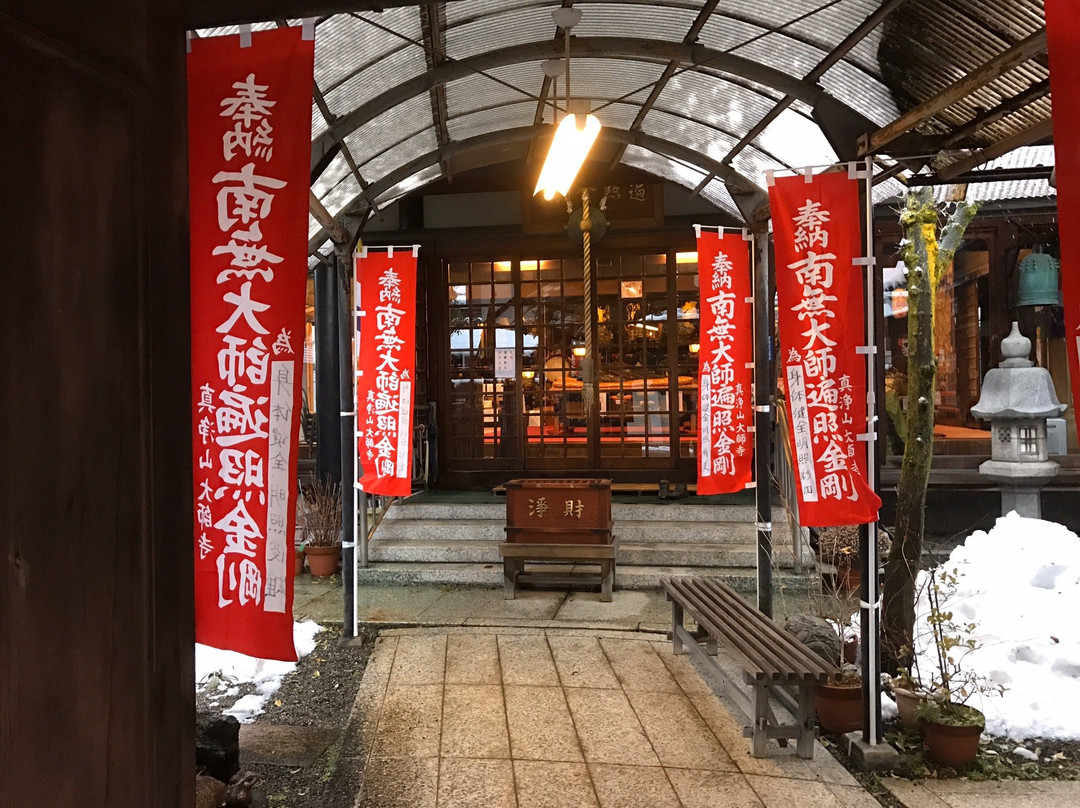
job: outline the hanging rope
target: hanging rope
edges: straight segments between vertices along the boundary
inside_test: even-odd
[[[582,216],[580,226],[583,238],[583,309],[585,344],[585,356],[582,363],[583,403],[586,414],[591,421],[593,408],[596,400],[594,365],[594,352],[592,282],[591,241],[591,228],[589,192],[588,188],[582,188]]]

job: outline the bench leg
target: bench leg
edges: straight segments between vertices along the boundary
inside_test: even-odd
[[[673,599],[671,602],[672,610],[672,632],[673,654],[678,655],[686,654],[686,650],[679,635],[678,629],[683,627],[684,614],[682,605]]]
[[[615,563],[614,559],[605,559],[601,561],[601,589],[600,602],[612,602],[612,593],[614,578],[614,573]]]
[[[515,559],[503,558],[504,588],[504,600],[515,600],[515,590],[516,578],[519,571],[520,560]]]
[[[757,758],[766,757],[768,744],[768,732],[770,715],[768,687],[763,684],[754,684],[753,689],[753,705],[754,709],[752,733],[751,752],[753,757]]]
[[[812,684],[801,684],[799,688],[798,713],[796,717],[800,728],[796,749],[798,756],[805,759],[812,759],[814,750],[814,743],[816,732],[815,699],[816,693],[816,686]]]

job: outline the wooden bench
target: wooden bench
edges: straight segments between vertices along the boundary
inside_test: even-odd
[[[542,572],[525,572],[524,565],[527,560],[548,563],[598,563],[600,568],[599,579],[602,602],[611,602],[615,575],[615,553],[617,544],[616,540],[608,543],[586,544],[554,543],[518,543],[506,542],[500,545],[500,555],[503,560],[504,596],[507,600],[514,599],[517,581],[521,576],[548,581],[568,581],[568,576]],[[578,573],[569,573],[574,580],[583,577]]]
[[[661,583],[672,606],[672,642],[675,655],[691,651],[718,676],[726,692],[753,723],[744,729],[744,736],[751,738],[751,752],[754,757],[764,757],[771,737],[785,747],[789,738],[797,739],[796,751],[801,758],[812,758],[816,732],[815,701],[816,688],[838,675],[838,670],[745,601],[732,589],[716,579],[689,577],[662,578]],[[742,686],[727,675],[714,658],[719,645],[733,653],[739,661],[744,681]],[[769,703],[773,697],[795,717],[795,723],[780,724]],[[684,613],[690,613],[700,630],[693,635],[684,626]]]

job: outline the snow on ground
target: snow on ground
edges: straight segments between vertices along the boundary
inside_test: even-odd
[[[230,651],[222,650],[196,643],[195,664],[195,680],[197,685],[216,689],[215,695],[221,698],[236,696],[242,684],[249,683],[255,685],[255,692],[243,696],[230,708],[222,712],[235,716],[240,722],[250,722],[263,711],[264,706],[272,694],[278,690],[284,677],[296,668],[296,663],[261,659]],[[311,653],[315,646],[315,637],[322,628],[311,620],[294,624],[294,642],[298,657],[302,658]]]
[[[944,568],[957,571],[959,582],[955,594],[941,608],[953,611],[955,623],[977,623],[973,636],[980,646],[963,658],[963,665],[1007,689],[1003,696],[977,694],[968,702],[985,713],[988,733],[1016,738],[1038,737],[1080,739],[1080,537],[1059,524],[1020,517],[1015,512],[999,519],[992,530],[975,532],[953,551]],[[928,605],[924,596],[917,605],[916,646],[919,651],[919,664],[924,680],[934,665],[927,622]]]

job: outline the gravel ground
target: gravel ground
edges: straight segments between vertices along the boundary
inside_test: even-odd
[[[246,761],[241,751],[241,769],[249,769],[259,776],[256,789],[264,794],[268,808],[350,808],[358,788],[359,768],[353,760],[338,766],[351,747],[344,731],[376,636],[376,631],[361,629],[362,644],[358,647],[340,647],[341,626],[329,626],[317,635],[315,650],[300,661],[295,671],[284,679],[280,688],[267,703],[264,713],[255,718],[254,724],[286,725],[301,727],[316,727],[338,730],[337,738],[310,767],[295,767]],[[197,706],[200,711],[221,712],[253,688],[243,687],[226,697],[210,697],[197,689]]]
[[[890,774],[866,772],[856,767],[844,751],[842,738],[824,733],[821,740],[826,749],[886,808],[904,808],[903,804],[884,787],[883,779],[894,776],[914,780],[930,779],[1005,780],[1080,780],[1080,741],[1066,741],[1047,739],[1028,739],[1020,741],[1003,737],[983,735],[977,760],[969,767],[958,770],[929,761],[923,754],[923,742],[917,730],[905,728],[895,721],[884,723],[882,738],[897,748],[900,754],[900,767]],[[1030,755],[1018,754],[1017,748],[1027,750]]]

